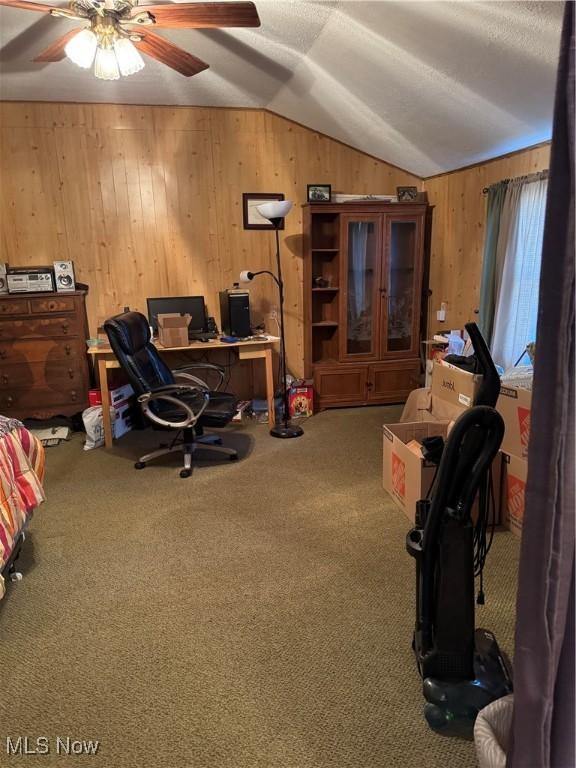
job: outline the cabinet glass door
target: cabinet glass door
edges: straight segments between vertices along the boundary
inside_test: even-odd
[[[378,296],[380,277],[381,230],[379,217],[349,216],[343,218],[345,248],[342,253],[341,273],[344,277],[345,300],[341,305],[341,324],[344,328],[341,338],[341,356],[345,359],[370,359],[376,355],[378,347],[378,327],[379,307]]]
[[[416,348],[415,329],[415,314],[418,310],[417,298],[419,287],[416,283],[419,237],[419,221],[404,219],[388,221],[388,243],[387,274],[382,293],[386,316],[386,328],[383,353],[399,353],[412,351]]]

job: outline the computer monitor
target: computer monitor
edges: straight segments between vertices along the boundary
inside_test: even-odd
[[[205,304],[203,296],[189,296],[187,297],[169,297],[147,298],[147,305],[149,322],[156,334],[158,327],[157,318],[158,314],[178,313],[179,314],[190,314],[192,317],[189,327],[189,335],[207,331],[207,322]]]

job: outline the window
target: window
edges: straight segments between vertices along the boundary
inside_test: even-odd
[[[502,210],[497,250],[494,328],[491,347],[494,360],[505,369],[514,365],[523,353],[528,343],[536,340],[540,271],[546,203],[547,179],[540,178],[528,181],[523,181],[514,187],[514,182],[508,187]]]

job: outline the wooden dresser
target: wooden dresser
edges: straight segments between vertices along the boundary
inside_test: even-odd
[[[0,414],[19,418],[47,418],[58,415],[71,416],[88,407],[89,371],[86,344],[88,333],[85,305],[85,291],[67,293],[37,293],[4,295],[0,296]]]

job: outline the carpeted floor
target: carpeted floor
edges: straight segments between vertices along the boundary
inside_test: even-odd
[[[476,766],[472,743],[436,736],[424,726],[420,685],[410,647],[413,618],[413,563],[403,549],[408,522],[381,487],[381,423],[398,419],[396,407],[324,412],[305,423],[305,437],[285,442],[269,438],[264,425],[236,431],[227,442],[241,448],[244,456],[238,463],[202,464],[187,481],[179,479],[174,458],[138,473],[131,466],[140,449],[158,443],[158,433],[130,433],[114,451],[83,452],[79,435],[68,444],[48,450],[47,503],[36,513],[20,564],[25,580],[12,586],[0,607],[0,765],[123,768],[436,768]],[[494,630],[505,650],[511,651],[518,543],[510,533],[499,533],[489,559],[486,583],[487,605],[479,610],[478,623]],[[69,757],[53,756],[5,756],[5,736],[96,738],[101,743],[96,757]]]

